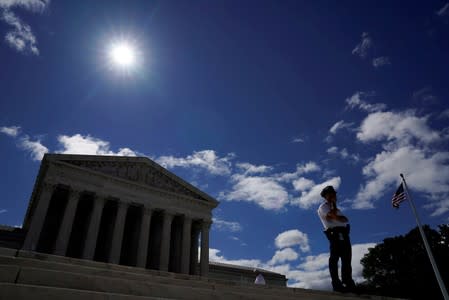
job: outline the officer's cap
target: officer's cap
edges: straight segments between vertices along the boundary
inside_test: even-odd
[[[335,193],[335,194],[337,193],[333,187],[334,186],[326,186],[321,192],[321,197],[325,198],[326,195],[330,193]]]

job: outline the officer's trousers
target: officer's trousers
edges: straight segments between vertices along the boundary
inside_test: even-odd
[[[349,235],[349,228],[342,227],[338,227],[330,230],[326,233],[330,243],[329,269],[332,281],[332,284],[334,288],[341,286],[342,281],[346,286],[352,287],[354,284],[352,277],[352,269],[351,265],[352,253],[352,249],[350,240]],[[341,258],[341,269],[342,279],[341,282],[338,273],[338,262]]]

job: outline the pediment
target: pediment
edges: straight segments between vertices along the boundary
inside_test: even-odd
[[[190,184],[151,160],[143,157],[122,157],[82,156],[78,155],[71,157],[71,155],[57,155],[47,155],[57,159],[56,160],[90,170],[102,173],[111,176],[131,181],[149,186],[155,188],[175,193],[204,201],[216,201]]]

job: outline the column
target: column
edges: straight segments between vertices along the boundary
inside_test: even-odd
[[[118,204],[118,209],[114,225],[113,235],[112,240],[112,246],[109,257],[109,263],[119,264],[123,237],[124,228],[127,209],[128,207],[128,203],[120,202]]]
[[[182,234],[181,265],[181,273],[188,274],[189,274],[190,264],[190,258],[191,236],[191,231],[192,219],[188,216],[184,216],[183,230]]]
[[[56,187],[57,186],[44,182],[42,188],[39,198],[33,200],[35,201],[38,200],[35,207],[24,243],[22,249],[34,251],[36,249],[44,223],[46,215],[52,195]]]
[[[199,224],[193,222],[192,226],[191,241],[190,270],[192,275],[197,275],[198,255],[198,242],[199,238],[200,228]]]
[[[174,215],[170,212],[164,211],[164,216],[162,228],[161,242],[160,257],[159,266],[159,270],[164,271],[168,271],[170,252],[171,229],[171,226]]]
[[[69,193],[68,199],[64,213],[61,225],[58,232],[56,243],[55,242],[54,254],[58,255],[65,256],[70,237],[72,230],[73,223],[80,196],[80,194],[78,191],[70,190]]]
[[[97,241],[98,234],[104,206],[105,202],[105,198],[96,195],[94,198],[94,205],[92,213],[89,222],[85,243],[83,251],[83,259],[93,260],[95,252]]]
[[[151,207],[143,206],[143,212],[141,224],[139,242],[138,246],[137,261],[137,267],[145,268],[147,260],[148,254],[148,249],[150,230],[152,214],[153,211]]]
[[[203,220],[202,226],[201,229],[201,255],[200,268],[201,276],[208,276],[209,266],[209,231],[211,223],[211,222],[207,220]]]

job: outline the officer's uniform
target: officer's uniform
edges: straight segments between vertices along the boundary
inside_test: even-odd
[[[330,204],[326,202],[321,204],[318,210],[318,214],[322,222],[325,229],[324,232],[330,243],[330,248],[329,269],[334,290],[341,291],[343,288],[342,282],[348,288],[353,289],[355,285],[352,276],[352,266],[351,268],[352,250],[349,235],[350,227],[347,222],[341,222],[337,220],[327,220],[326,217],[331,210]],[[342,281],[340,281],[338,273],[338,261],[341,257],[341,265]],[[337,215],[343,215],[338,210]]]

